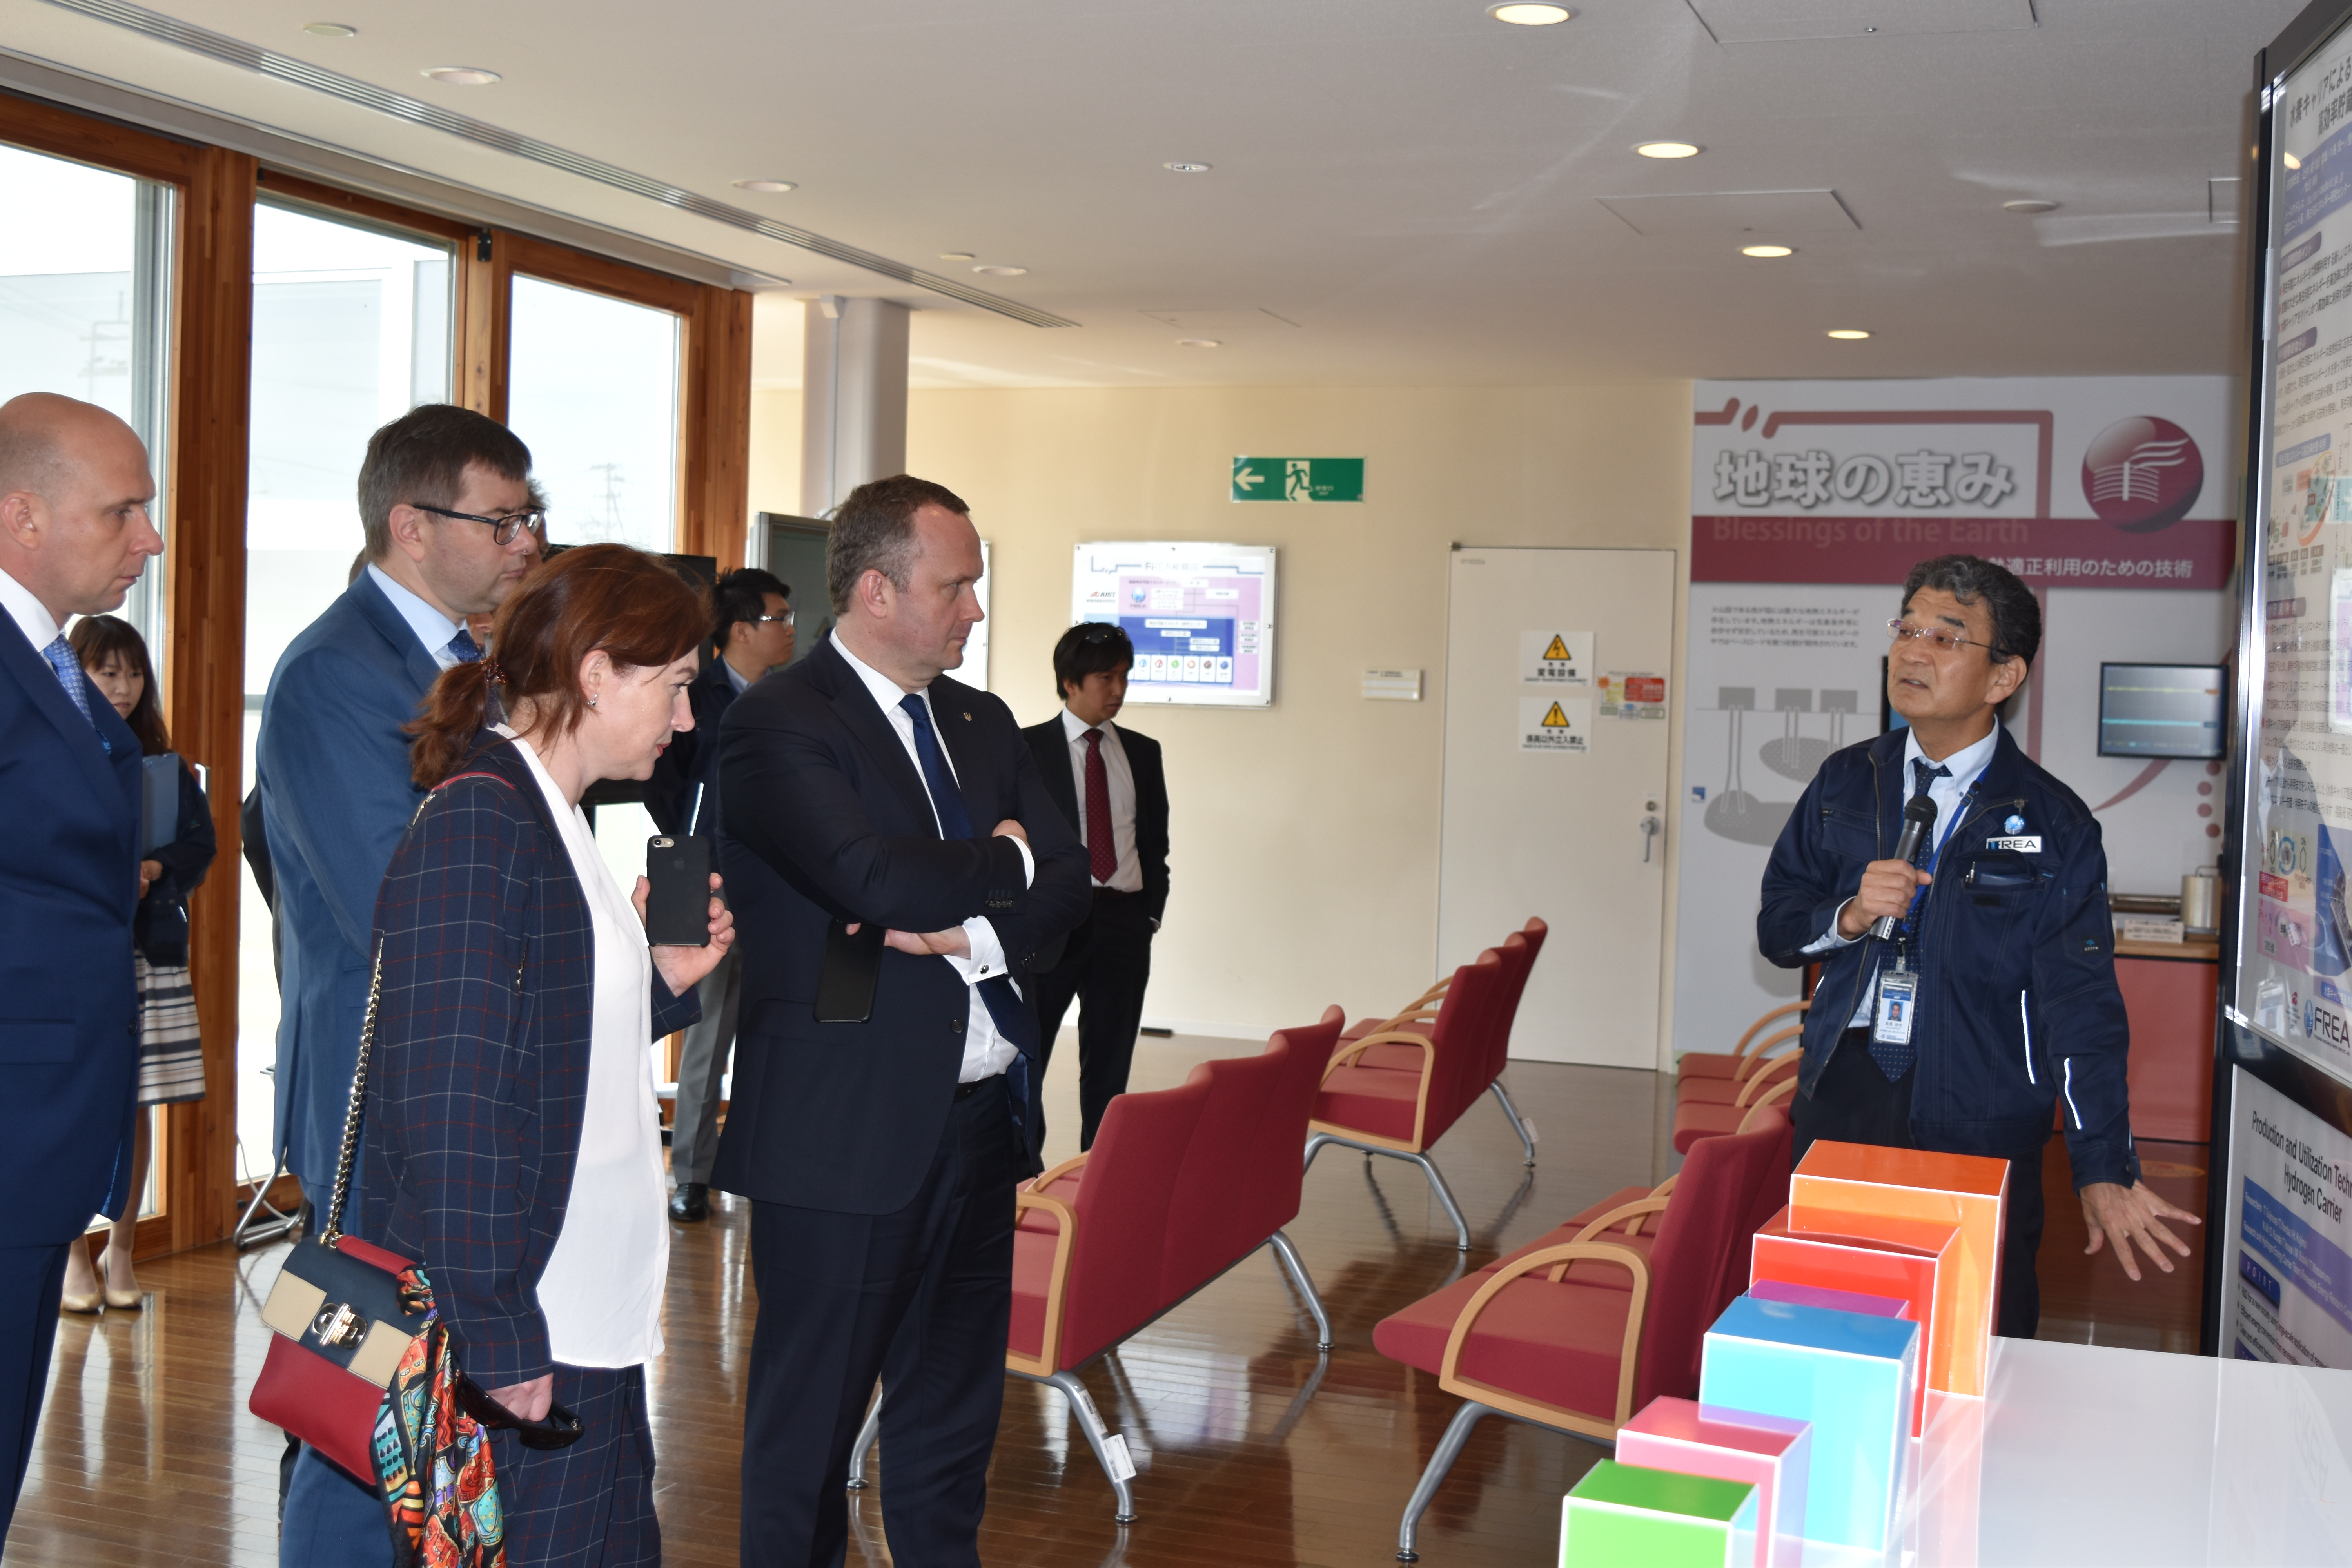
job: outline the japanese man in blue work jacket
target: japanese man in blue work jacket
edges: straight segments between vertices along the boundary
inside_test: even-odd
[[[1823,964],[1807,1020],[1794,1112],[1797,1157],[1816,1139],[2000,1157],[2011,1162],[1997,1331],[2030,1339],[2040,1316],[2034,1264],[2044,1220],[2041,1162],[2057,1106],[2094,1254],[2110,1242],[2126,1275],[2138,1279],[2134,1245],[2166,1272],[2189,1250],[2162,1222],[2199,1222],[2146,1188],[2131,1137],[2126,1087],[2127,1024],[2116,976],[2101,827],[2077,795],[2021,752],[1999,721],[1999,709],[2023,683],[2041,640],[2041,612],[2030,590],[1996,563],[1958,554],[1921,562],[1908,574],[1888,656],[1888,701],[1906,727],[1832,754],[1792,812],[1766,868],[1757,931],[1762,955],[1780,967]],[[1937,810],[1912,860],[1895,858],[1907,803],[1925,792]],[[1882,917],[1895,918],[1889,939],[1872,933]]]

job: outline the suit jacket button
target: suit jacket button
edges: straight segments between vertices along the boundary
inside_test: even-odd
[[[950,1020],[950,1032],[961,1034],[964,1026],[962,1020]]]

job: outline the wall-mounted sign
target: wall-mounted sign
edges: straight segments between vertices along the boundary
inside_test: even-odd
[[[1566,631],[1545,629],[1520,633],[1520,677],[1523,683],[1586,686],[1590,684],[1594,638],[1591,631]]]
[[[1237,457],[1232,461],[1231,499],[1235,501],[1315,502],[1360,502],[1363,499],[1365,458],[1332,458]]]

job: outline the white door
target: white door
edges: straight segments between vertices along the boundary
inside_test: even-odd
[[[1440,973],[1449,973],[1537,915],[1550,931],[1517,1013],[1509,1054],[1517,1058],[1645,1068],[1657,1066],[1668,766],[1667,695],[1674,627],[1675,554],[1670,551],[1458,547],[1451,557],[1439,926]]]

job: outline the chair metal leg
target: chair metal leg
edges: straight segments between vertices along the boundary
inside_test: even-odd
[[[1113,1487],[1117,1500],[1116,1521],[1123,1525],[1137,1518],[1129,1482],[1136,1470],[1123,1439],[1108,1431],[1084,1384],[1071,1372],[1064,1370],[1043,1379],[1064,1393],[1085,1436]]]
[[[1309,1139],[1305,1146],[1302,1172],[1310,1170],[1314,1160],[1320,1148],[1326,1144],[1339,1141],[1328,1133],[1318,1133]]]
[[[1526,1166],[1533,1167],[1536,1163],[1536,1143],[1529,1129],[1518,1113],[1507,1088],[1498,1077],[1491,1083],[1490,1087],[1523,1146]]]
[[[1456,1227],[1458,1250],[1467,1251],[1472,1244],[1470,1232],[1464,1215],[1437,1167],[1424,1153],[1400,1153],[1399,1157],[1411,1161],[1422,1168],[1436,1195]]]
[[[1483,1417],[1498,1412],[1475,1401],[1467,1401],[1460,1408],[1449,1425],[1408,1502],[1399,1531],[1397,1560],[1409,1563],[1419,1560],[1415,1549],[1419,1521],[1456,1460],[1473,1428]]]
[[[268,1200],[268,1193],[278,1178],[287,1173],[282,1156],[268,1176],[256,1185],[253,1198],[232,1228],[233,1249],[242,1252],[247,1247],[280,1238],[299,1226],[299,1210],[291,1215],[276,1208]],[[265,1213],[270,1217],[263,1221],[257,1217]],[[242,1163],[242,1145],[240,1142],[240,1160]]]
[[[847,1489],[863,1489],[869,1485],[866,1474],[866,1461],[871,1450],[878,1437],[882,1401],[882,1396],[878,1389],[854,1442],[849,1459],[846,1485]]]
[[[1333,1344],[1333,1335],[1326,1310],[1293,1243],[1282,1230],[1276,1229],[1270,1237],[1268,1244],[1275,1251],[1278,1262],[1303,1295],[1316,1323],[1318,1334],[1318,1350],[1329,1351]]]

